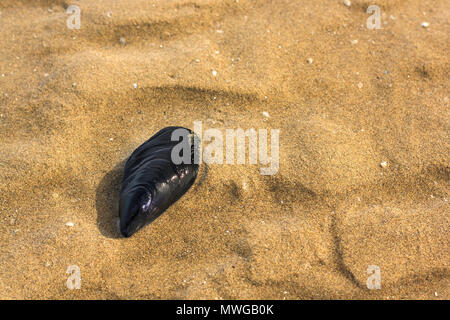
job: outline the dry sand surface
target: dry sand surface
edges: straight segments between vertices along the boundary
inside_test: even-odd
[[[0,216],[0,298],[123,299],[321,299],[449,299],[449,69],[450,1],[415,0],[372,1],[354,0],[349,7],[340,0],[315,1],[183,0],[108,0],[100,1],[0,0]],[[259,173],[259,165],[210,165],[202,168],[196,183],[187,194],[154,222],[130,238],[120,238],[116,228],[118,197],[124,160],[138,146],[164,126],[177,125],[193,128],[193,121],[202,120],[204,129],[265,128],[280,129],[279,172],[267,177]],[[81,268],[81,290],[68,290],[66,269],[72,264]],[[370,290],[366,287],[367,269],[372,264],[381,269],[381,290]],[[381,8],[381,29],[369,30],[366,25],[368,6],[374,4]],[[81,29],[68,29],[66,8],[73,3],[81,9]]]

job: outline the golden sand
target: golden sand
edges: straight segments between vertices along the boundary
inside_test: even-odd
[[[377,1],[353,0],[348,8],[341,0],[314,1],[184,0],[109,0],[99,1],[1,0],[0,5],[0,210],[0,298],[177,299],[449,299],[449,290],[449,80],[450,10],[448,1]],[[124,160],[138,146],[164,126],[177,125],[192,128],[195,120],[203,121],[204,128],[273,128],[280,129],[280,170],[273,176],[261,176],[258,165],[210,165],[207,173],[204,165],[194,188],[153,223],[128,239],[119,238],[116,228],[118,197]],[[366,25],[368,5],[380,6],[382,29],[369,30]],[[80,268],[82,281],[80,290],[68,290],[66,269],[73,264]],[[81,9],[81,29],[68,29],[66,7],[73,3]],[[367,289],[368,266],[377,265],[381,272],[381,290]]]

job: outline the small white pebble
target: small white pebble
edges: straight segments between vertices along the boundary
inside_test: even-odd
[[[219,51],[215,51],[215,53],[217,56],[220,52]]]
[[[46,73],[45,72],[44,77],[48,77],[49,75],[50,74]]]
[[[357,85],[359,89],[362,89],[363,87],[363,83],[359,82],[361,83],[357,83],[359,84]]]
[[[217,76],[217,71],[216,70],[212,70],[212,74],[213,76]]]
[[[312,58],[308,58],[307,61],[310,65],[311,64],[313,63],[313,59]]]
[[[270,116],[268,112],[264,111],[262,113],[264,117],[269,118]]]
[[[134,88],[138,88],[138,87],[137,83],[134,83],[133,86]]]
[[[355,40],[351,40],[351,42],[354,46],[355,45],[359,42],[358,41],[356,38]]]
[[[387,163],[388,162],[384,161],[380,163],[380,165],[382,168],[386,168],[387,167]]]
[[[115,138],[110,138],[109,141],[113,141],[114,139]]]
[[[74,223],[72,222],[67,222],[65,225],[69,227],[73,227],[74,225]]]
[[[421,26],[424,28],[428,28],[430,24],[427,22],[422,22]]]
[[[223,33],[223,30],[219,30],[221,29],[215,31],[218,33],[221,34]]]
[[[125,45],[126,43],[126,39],[123,37],[122,36],[119,40],[120,44]]]
[[[107,15],[110,19],[112,15],[112,13],[113,12],[109,11],[108,10]]]
[[[431,198],[434,198],[434,195],[430,195]]]
[[[437,298],[438,294],[437,291],[436,293],[435,291],[434,294]]]
[[[345,6],[350,7],[351,5],[351,1],[347,0],[345,0],[344,3]]]

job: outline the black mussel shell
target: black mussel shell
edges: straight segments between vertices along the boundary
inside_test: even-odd
[[[191,130],[181,127],[167,127],[161,130],[135,150],[125,164],[123,181],[120,196],[119,212],[120,222],[120,232],[125,237],[129,237],[144,226],[150,223],[162,214],[166,209],[180,198],[193,184],[197,176],[199,165],[194,163],[195,150],[194,145],[194,135]]]

